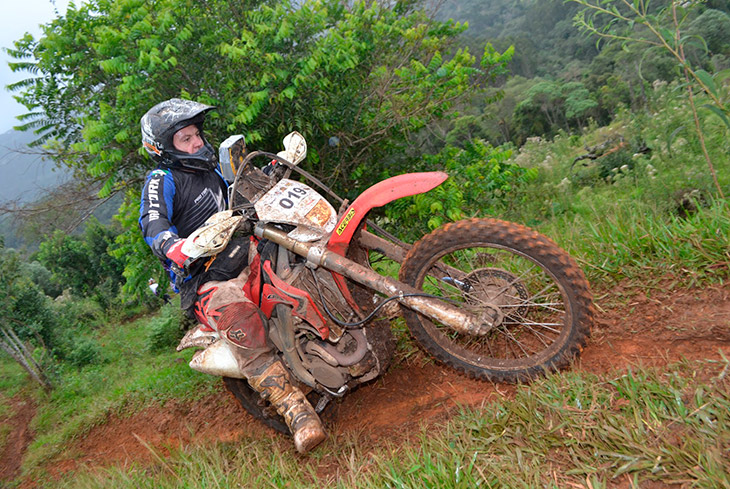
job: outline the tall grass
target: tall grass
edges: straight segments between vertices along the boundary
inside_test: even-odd
[[[592,128],[582,135],[559,134],[552,142],[540,141],[527,143],[514,158],[522,166],[539,168],[539,180],[515,193],[503,206],[484,211],[503,218],[527,224],[550,236],[579,259],[592,281],[639,278],[644,279],[673,275],[683,285],[692,285],[707,280],[725,280],[730,274],[730,203],[713,196],[713,183],[696,142],[685,134],[682,127],[692,127],[691,115],[672,86],[660,88],[654,95],[654,104],[647,113],[623,113],[610,127]],[[708,141],[714,142],[711,151],[723,187],[730,190],[730,159],[727,155],[727,130],[719,121],[707,120],[705,126]],[[576,157],[603,143],[619,150],[593,160],[575,161]],[[634,153],[639,146],[649,146],[650,153]]]
[[[579,257],[589,276],[595,281],[610,278],[659,277],[671,275],[682,277],[685,284],[694,285],[704,280],[727,277],[730,267],[730,215],[724,202],[714,200],[709,206],[685,218],[663,212],[655,206],[647,203],[633,202],[630,206],[619,203],[610,211],[591,206],[590,212],[557,220],[546,233],[557,233],[562,244],[573,254]]]
[[[234,444],[187,446],[150,467],[112,468],[79,474],[60,488],[234,488],[309,487],[332,488],[492,488],[639,487],[646,481],[705,488],[730,487],[730,382],[727,360],[723,363],[675,364],[665,371],[637,368],[619,374],[598,376],[577,372],[558,374],[517,389],[514,398],[493,402],[480,409],[465,409],[440,428],[425,425],[398,444],[385,442],[372,449],[353,435],[337,435],[309,457],[295,456],[288,440],[280,438],[258,440],[245,438]],[[698,382],[695,371],[715,372],[710,381]]]

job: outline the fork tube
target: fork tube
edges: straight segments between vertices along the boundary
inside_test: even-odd
[[[477,317],[445,301],[432,298],[419,296],[411,297],[410,294],[423,294],[424,292],[409,285],[378,273],[336,253],[329,251],[321,245],[300,242],[289,237],[287,233],[269,224],[263,224],[259,222],[254,231],[257,236],[274,242],[307,259],[310,264],[316,266],[321,266],[390,297],[397,296],[400,303],[434,320],[446,325],[461,333],[482,335],[489,331],[494,325],[494,318],[487,313]]]

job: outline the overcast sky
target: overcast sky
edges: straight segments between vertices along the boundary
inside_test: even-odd
[[[39,25],[49,23],[56,15],[56,11],[64,16],[69,0],[2,0],[2,10],[0,14],[0,48],[12,48],[13,42],[21,38],[27,32],[32,33],[37,40],[41,31]],[[22,73],[18,74],[12,73],[7,64],[11,59],[4,50],[0,54],[0,133],[6,132],[19,123],[15,117],[28,111],[23,106],[15,102],[10,91],[5,90],[7,85],[26,78],[28,74]],[[81,4],[80,0],[75,0],[76,5]]]

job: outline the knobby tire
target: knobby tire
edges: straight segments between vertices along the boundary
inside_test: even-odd
[[[590,289],[582,270],[569,255],[548,238],[524,226],[495,219],[469,219],[445,225],[419,240],[407,254],[400,271],[400,280],[426,292],[444,297],[475,314],[490,310],[490,304],[499,306],[501,318],[497,325],[485,335],[458,333],[445,325],[435,324],[427,318],[407,308],[401,307],[409,329],[418,344],[437,360],[472,378],[500,382],[515,382],[529,380],[567,366],[586,344],[595,315]]]

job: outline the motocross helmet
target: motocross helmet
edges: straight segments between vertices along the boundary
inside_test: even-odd
[[[193,101],[174,98],[155,105],[141,118],[142,145],[155,162],[167,167],[183,167],[198,170],[212,170],[217,167],[218,161],[216,152],[203,136],[202,127],[206,114],[215,107]],[[176,132],[190,125],[196,125],[200,131],[204,146],[199,150],[192,154],[179,151],[173,146],[173,137]]]

